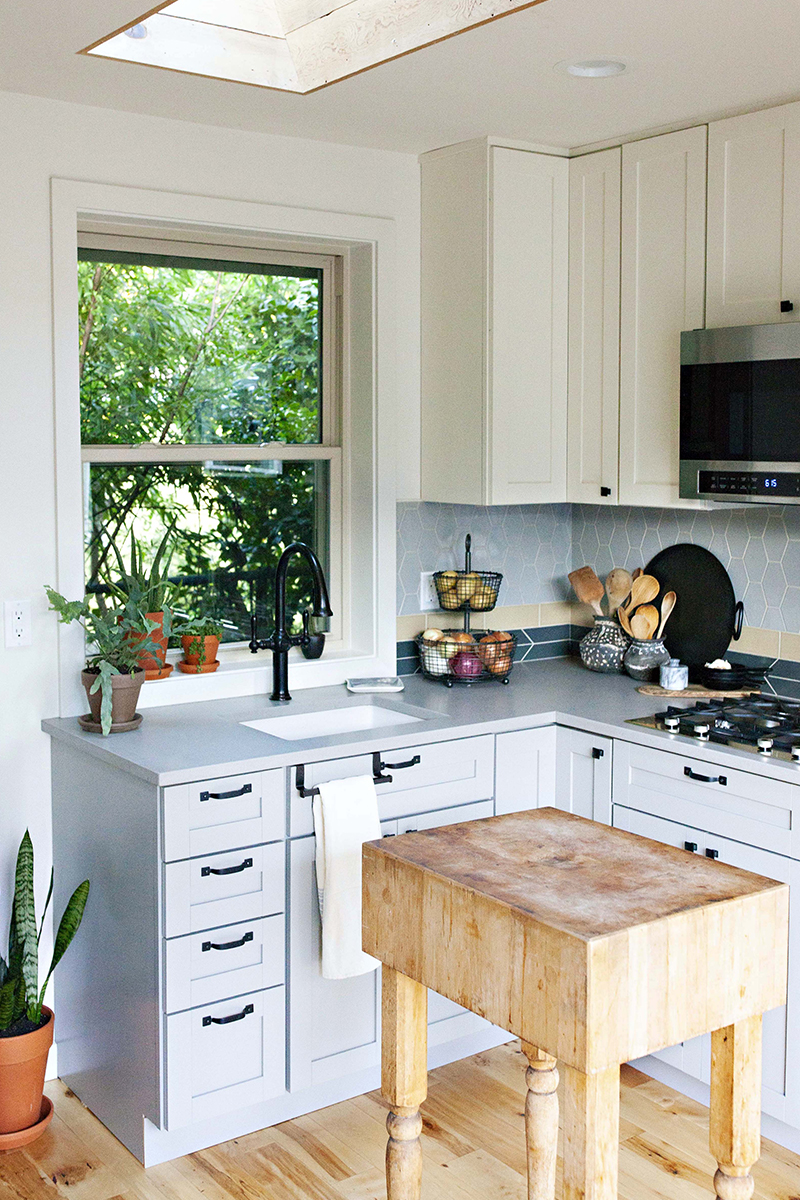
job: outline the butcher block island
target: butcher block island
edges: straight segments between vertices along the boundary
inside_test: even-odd
[[[748,1200],[754,1190],[750,1169],[760,1155],[761,1014],[786,1002],[789,890],[785,884],[706,860],[548,807],[369,843],[363,847],[363,946],[383,963],[382,1090],[388,1105],[387,1187],[389,1200],[420,1200],[421,1164],[419,1105],[426,1099],[428,987],[520,1036],[529,1062],[526,1116],[530,1200],[553,1200],[555,1190],[558,1060],[565,1070],[564,1200],[616,1200],[620,1064],[703,1032],[712,1032],[710,1147],[719,1166],[714,1181],[718,1200]]]

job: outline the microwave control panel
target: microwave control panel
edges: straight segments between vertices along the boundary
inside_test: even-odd
[[[762,471],[750,471],[738,473],[701,470],[698,474],[698,490],[701,494],[758,496],[796,498],[800,497],[800,472],[773,473]]]

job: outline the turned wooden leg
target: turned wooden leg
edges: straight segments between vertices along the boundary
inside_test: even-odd
[[[749,1170],[760,1156],[761,1030],[762,1020],[758,1015],[712,1033],[711,1091],[710,1102],[710,1149],[719,1166],[714,1181],[718,1200],[750,1200],[755,1184]]]
[[[558,1098],[556,1093],[559,1080],[556,1059],[523,1040],[522,1047],[529,1064],[526,1073],[527,1093],[525,1109],[527,1157],[528,1193],[529,1200],[555,1200],[555,1187],[558,1127]]]
[[[564,1177],[563,1200],[617,1200],[619,1141],[619,1067],[610,1068],[588,1076],[570,1067],[564,1067]]]
[[[422,1154],[419,1139],[423,1124],[418,1108],[427,1096],[427,990],[424,986],[384,965],[382,989],[382,1093],[391,1110],[387,1119],[388,1141],[386,1153],[386,1176],[388,1200],[419,1200],[421,1190]]]

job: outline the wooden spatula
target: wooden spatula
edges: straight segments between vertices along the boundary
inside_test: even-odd
[[[634,635],[631,626],[630,620],[624,607],[619,607],[617,611],[617,616],[622,627],[628,634],[629,636],[633,637]]]
[[[661,639],[666,623],[674,608],[676,601],[676,592],[671,590],[665,593],[662,599],[661,608],[661,618],[656,637]]]
[[[580,601],[589,605],[597,615],[602,616],[603,612],[600,602],[604,594],[604,588],[602,583],[592,568],[588,566],[584,566],[570,573],[568,577],[577,596]]]
[[[613,568],[606,579],[606,592],[608,599],[609,616],[613,616],[630,594],[632,583],[632,577],[627,570],[619,568]]]
[[[636,610],[630,620],[631,627],[636,638],[642,640],[648,640],[652,639],[659,622],[659,612],[653,605],[645,604]]]

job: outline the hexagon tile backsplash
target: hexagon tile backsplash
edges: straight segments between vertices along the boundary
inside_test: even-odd
[[[729,571],[737,597],[744,601],[746,626],[800,633],[800,507],[754,506],[701,511],[572,505],[486,507],[424,503],[398,504],[398,562],[397,605],[398,615],[419,613],[419,572],[462,566],[465,533],[473,533],[473,567],[499,570],[505,575],[499,603],[506,605],[536,604],[573,598],[567,575],[572,568],[589,563],[603,579],[612,566],[643,567],[660,548],[687,541],[708,547]]]

